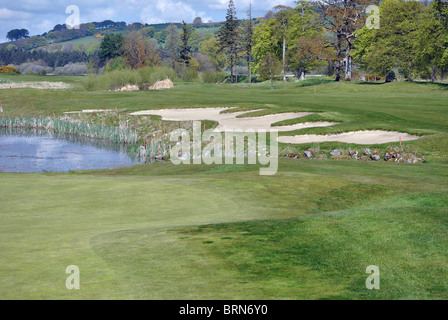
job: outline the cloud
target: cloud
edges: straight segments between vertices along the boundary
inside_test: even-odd
[[[295,0],[234,0],[235,6],[238,12],[239,10],[244,11],[248,10],[249,6],[252,5],[252,8],[256,11],[267,11],[280,4],[292,6],[295,2]],[[213,10],[225,10],[228,8],[229,0],[211,0],[207,2],[209,8]]]
[[[151,24],[152,23],[175,22],[180,22],[183,20],[187,22],[191,22],[197,17],[201,17],[205,21],[211,20],[211,17],[206,16],[204,12],[200,11],[196,11],[192,6],[186,3],[181,1],[161,0],[157,0],[155,4],[154,3],[144,8],[140,16],[143,22]]]
[[[157,23],[178,22],[184,20],[189,24],[197,17],[201,17],[203,21],[224,21],[229,0],[150,0],[146,1],[136,0],[61,0],[57,1],[43,0],[19,0],[15,1],[7,0],[0,0],[0,43],[6,41],[5,36],[9,30],[17,28],[27,28],[31,35],[41,34],[50,30],[55,24],[64,24],[68,16],[65,11],[68,6],[75,4],[80,8],[81,23],[108,20],[132,22]],[[238,17],[245,18],[249,5],[252,4],[253,16],[262,16],[270,9],[279,4],[294,5],[294,0],[234,0],[237,11]]]
[[[0,8],[0,21],[7,20],[16,20],[19,18],[21,19],[19,20],[28,19],[32,17],[32,14],[25,12],[13,10],[11,10],[7,8]]]

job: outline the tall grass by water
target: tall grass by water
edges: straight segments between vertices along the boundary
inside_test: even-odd
[[[127,128],[119,127],[111,127],[80,122],[74,122],[57,119],[45,118],[23,117],[19,117],[15,118],[0,118],[0,127],[13,129],[45,129],[47,130],[65,134],[76,135],[97,139],[110,141],[122,144],[136,144],[138,141],[138,134],[135,130],[131,130]]]

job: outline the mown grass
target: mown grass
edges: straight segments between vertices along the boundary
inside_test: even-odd
[[[0,174],[0,299],[430,299],[448,299],[447,201],[448,197],[447,92],[444,87],[411,83],[396,83],[375,86],[344,83],[329,83],[308,87],[278,84],[274,91],[261,84],[249,87],[177,83],[169,92],[43,91],[28,89],[0,91],[0,100],[6,108],[5,116],[44,116],[85,109],[117,108],[125,112],[170,107],[238,106],[247,109],[266,108],[262,113],[301,111],[319,112],[307,120],[339,120],[340,124],[332,128],[314,129],[306,132],[323,133],[367,128],[404,131],[424,135],[419,141],[406,142],[406,146],[426,153],[427,163],[415,165],[373,162],[280,159],[279,172],[274,176],[259,176],[259,166],[243,165],[200,165],[180,166],[164,163],[108,170],[62,174]],[[81,269],[81,291],[70,291],[65,288],[65,268],[75,264]],[[382,289],[373,291],[365,289],[366,269],[370,265],[380,266]],[[319,149],[364,147],[337,143],[310,144]],[[285,146],[289,150],[302,150],[308,146]]]
[[[164,163],[123,169],[67,174],[30,175],[22,174],[1,174],[0,193],[2,223],[0,227],[2,298],[53,299],[116,299],[318,299],[333,298],[356,299],[447,298],[446,202],[448,189],[446,164],[429,164],[416,166],[375,163],[281,160],[279,173],[272,177],[260,177],[255,166],[174,166]],[[365,268],[371,264],[379,266],[382,273],[382,286],[380,291],[371,292],[365,289]],[[73,292],[65,289],[65,268],[73,263],[81,268],[81,291]]]

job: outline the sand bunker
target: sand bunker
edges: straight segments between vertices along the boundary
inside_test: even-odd
[[[249,117],[237,118],[237,117],[257,110],[246,111],[227,113],[220,113],[229,110],[233,108],[193,108],[191,109],[174,109],[152,110],[136,112],[131,114],[136,116],[141,115],[156,115],[161,116],[163,120],[174,121],[190,121],[211,120],[219,123],[218,130],[234,130],[238,129],[245,130],[249,129],[258,130],[263,129],[267,130],[271,129],[275,129],[282,132],[296,130],[313,127],[325,127],[337,124],[330,122],[315,122],[303,123],[285,126],[277,126],[273,127],[272,124],[282,121],[299,118],[313,114],[305,112],[295,112],[274,114],[257,117]]]
[[[71,87],[70,85],[62,82],[47,82],[43,81],[45,82],[26,82],[14,83],[0,84],[0,89],[19,89],[23,88],[42,89],[70,89]]]
[[[285,136],[278,137],[278,141],[282,143],[301,144],[309,143],[330,142],[338,142],[358,144],[368,145],[373,144],[383,144],[385,143],[400,142],[400,136],[402,141],[410,141],[420,139],[416,136],[410,135],[406,133],[383,131],[376,130],[372,131],[360,131],[329,135],[307,135]]]
[[[76,111],[68,112],[64,112],[64,114],[80,114],[84,113],[87,114],[98,113],[102,113],[113,112],[113,110],[109,109],[102,109],[94,110],[96,109],[93,109],[89,110]]]

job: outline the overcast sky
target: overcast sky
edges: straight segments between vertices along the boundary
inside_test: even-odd
[[[5,36],[9,30],[26,28],[30,31],[30,35],[39,35],[50,30],[57,24],[64,24],[69,15],[65,13],[68,6],[73,5],[79,6],[81,23],[106,20],[123,21],[130,23],[135,22],[150,23],[180,22],[184,20],[190,24],[195,17],[201,17],[205,23],[207,20],[224,21],[229,0],[60,0],[56,1],[44,0],[0,0],[0,43],[7,41]],[[254,17],[262,16],[270,9],[279,4],[294,5],[294,0],[234,0],[239,18],[244,18],[251,2]]]

